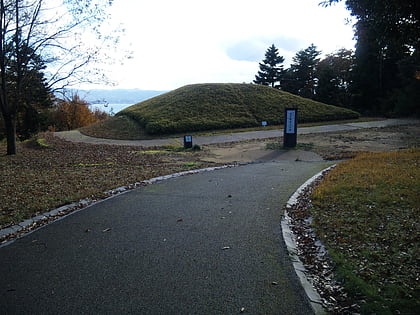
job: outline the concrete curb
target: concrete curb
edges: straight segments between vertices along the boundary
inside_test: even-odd
[[[328,314],[322,305],[322,299],[309,280],[306,275],[307,271],[301,260],[299,258],[297,254],[297,248],[296,235],[292,231],[290,227],[291,223],[291,219],[286,211],[297,204],[298,198],[306,188],[323,175],[323,173],[335,167],[337,165],[333,165],[316,174],[299,187],[287,202],[283,218],[281,221],[282,234],[296,273],[309,299],[315,314]]]
[[[104,192],[106,197],[102,199],[96,199],[88,198],[66,205],[60,207],[32,218],[26,220],[17,224],[0,230],[0,248],[11,243],[16,239],[25,235],[33,232],[53,222],[64,218],[67,216],[82,210],[94,204],[108,199],[120,194],[125,193],[134,189],[168,179],[183,176],[232,167],[240,166],[233,164],[221,166],[180,172],[153,178],[132,184],[127,186],[123,186]]]
[[[99,202],[104,201],[137,188],[165,180],[183,176],[239,166],[241,164],[234,164],[195,170],[186,171],[157,177],[130,185],[116,188],[105,192],[108,197],[98,200],[87,198],[71,204],[63,206],[30,219],[24,221],[18,224],[0,231],[0,248],[8,245],[12,243],[18,238],[22,237],[44,227],[53,222],[57,221]],[[282,233],[294,268],[297,275],[315,313],[316,314],[327,314],[322,305],[322,299],[306,276],[306,270],[303,264],[297,255],[296,242],[296,237],[292,232],[289,225],[291,219],[285,210],[284,217],[281,222]],[[297,203],[298,197],[305,189],[309,185],[319,178],[322,174],[335,166],[334,165],[321,171],[309,179],[295,191],[286,204],[286,208],[290,208]],[[247,165],[248,163],[242,164]]]

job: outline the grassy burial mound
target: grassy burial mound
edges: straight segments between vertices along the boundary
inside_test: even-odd
[[[284,107],[297,107],[299,111],[299,122],[310,122],[358,118],[358,113],[345,109],[320,103],[265,86],[248,84],[196,84],[182,87],[132,106],[120,112],[117,116],[127,116],[138,122],[149,134],[165,134],[192,131],[252,127],[260,126],[262,121],[267,121],[269,125],[280,125],[284,119]]]
[[[298,119],[299,123],[351,119],[358,118],[359,114],[350,110],[328,105],[265,86],[249,84],[195,84],[185,86],[131,106],[118,113],[114,120],[105,123],[103,127],[110,124],[123,126],[130,121],[137,123],[146,135],[154,135],[173,134],[186,132],[225,129],[255,127],[261,126],[261,122],[265,121],[270,125],[281,125],[284,120],[284,108],[289,107],[295,107],[299,108]],[[81,131],[89,134],[88,130]]]

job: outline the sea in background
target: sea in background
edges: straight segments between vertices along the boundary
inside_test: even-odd
[[[91,104],[89,105],[91,110],[94,111],[97,109],[99,109],[99,110],[107,113],[112,116],[119,112],[120,111],[134,104],[120,104],[117,103],[113,104]]]
[[[73,95],[75,91],[83,100],[87,101],[90,105],[90,109],[93,110],[98,109],[107,113],[111,115],[114,115],[120,111],[130,106],[154,97],[164,93],[167,91],[142,90],[138,89],[96,89],[94,90],[81,90],[73,91]]]

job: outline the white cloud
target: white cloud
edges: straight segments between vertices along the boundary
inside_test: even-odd
[[[286,59],[286,66],[298,50],[304,49],[313,43],[326,54],[343,47],[354,48],[352,28],[343,21],[350,16],[342,4],[328,8],[318,7],[318,0],[214,0],[210,1],[198,0],[116,0],[112,9],[113,20],[117,23],[123,22],[126,32],[121,45],[121,50],[130,44],[133,51],[133,58],[110,70],[112,78],[119,83],[117,87],[164,90],[174,89],[186,84],[205,82],[252,82],[258,69],[258,64],[263,58],[266,50],[273,42]]]

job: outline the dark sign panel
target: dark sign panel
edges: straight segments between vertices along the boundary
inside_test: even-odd
[[[285,111],[284,135],[284,147],[295,147],[297,143],[297,108],[286,108]]]
[[[192,140],[192,136],[187,135],[185,136],[184,137],[184,148],[186,149],[191,148],[193,147]]]

